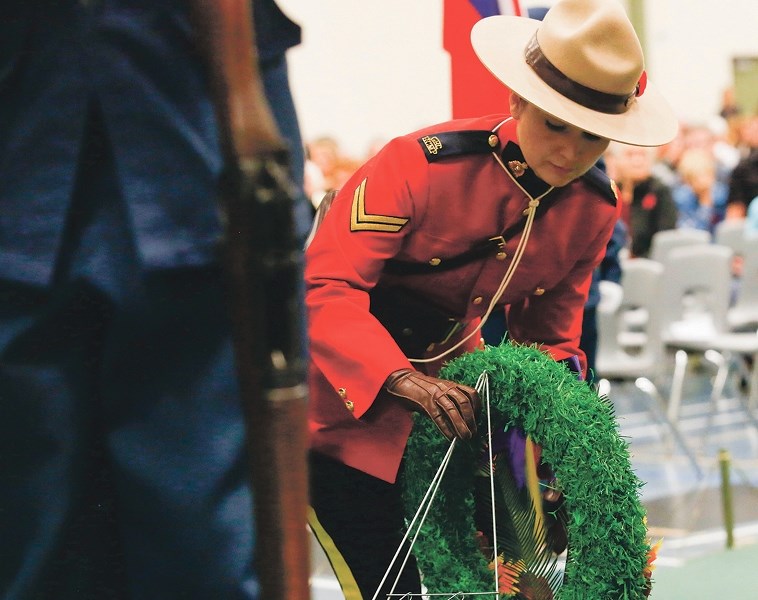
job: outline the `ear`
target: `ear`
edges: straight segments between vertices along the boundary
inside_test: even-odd
[[[510,114],[516,119],[518,120],[523,112],[525,107],[527,103],[523,98],[514,92],[511,92],[509,99]]]

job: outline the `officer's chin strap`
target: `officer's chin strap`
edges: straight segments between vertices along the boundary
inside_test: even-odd
[[[513,258],[496,291],[486,311],[477,327],[454,345],[446,350],[430,358],[409,358],[410,363],[430,363],[436,361],[457,349],[479,332],[491,314],[497,303],[504,293],[516,270],[525,251],[540,200],[555,188],[550,187],[547,191],[535,198],[530,199],[526,212],[527,217],[523,232],[516,249]],[[493,152],[494,157],[506,173],[510,176],[506,167],[497,153]]]

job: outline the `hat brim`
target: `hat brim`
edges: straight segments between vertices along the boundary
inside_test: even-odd
[[[678,121],[671,107],[656,88],[649,81],[644,91],[623,114],[609,114],[590,109],[567,98],[546,84],[525,61],[525,48],[542,22],[524,17],[497,15],[479,20],[472,29],[471,36],[472,45],[479,59],[490,72],[512,91],[550,115],[595,135],[628,144],[643,146],[658,146],[668,143],[677,135]]]

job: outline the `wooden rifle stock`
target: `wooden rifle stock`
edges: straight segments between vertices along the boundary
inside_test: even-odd
[[[224,251],[229,283],[230,303],[238,377],[246,421],[254,497],[256,536],[256,564],[261,586],[261,597],[266,600],[304,600],[309,598],[310,548],[306,526],[307,514],[306,412],[307,398],[299,294],[302,253],[294,232],[293,199],[296,192],[291,180],[287,153],[266,100],[258,67],[250,0],[193,0],[193,16],[201,45],[208,60],[227,165],[222,180],[220,206],[225,228]]]

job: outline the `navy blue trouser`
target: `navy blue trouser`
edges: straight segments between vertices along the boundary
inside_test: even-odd
[[[397,560],[388,574],[388,569],[402,541],[405,515],[402,505],[400,483],[391,484],[345,465],[318,452],[309,452],[309,463],[311,512],[310,519],[311,529],[333,568],[346,600],[372,600],[381,584],[381,592],[376,596],[377,600],[385,600],[390,593],[401,595],[406,593],[421,594],[421,582],[415,559],[412,554],[403,567],[403,562],[407,549],[407,542],[403,547]],[[402,570],[398,580],[398,569],[402,566]],[[392,592],[396,578],[399,582]]]
[[[212,266],[148,273],[141,270],[106,148],[96,138],[83,157],[74,203],[54,283],[44,290],[0,279],[0,596],[3,600],[42,599],[108,600],[113,599],[257,599],[258,588],[252,567],[254,540],[250,489],[247,482],[244,426],[238,398],[227,312],[219,269]]]

